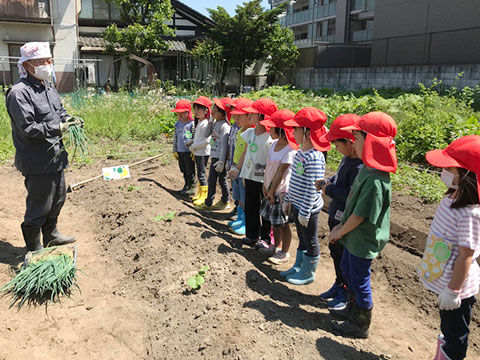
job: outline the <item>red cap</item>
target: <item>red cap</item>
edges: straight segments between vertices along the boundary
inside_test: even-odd
[[[284,125],[294,127],[304,127],[310,129],[310,137],[313,145],[316,150],[324,152],[330,150],[331,146],[329,142],[322,141],[320,138],[328,132],[324,126],[327,119],[327,116],[320,110],[316,108],[312,107],[306,107],[297,112],[297,113],[293,119],[286,122]]]
[[[339,116],[333,121],[327,134],[322,136],[320,140],[324,142],[331,142],[338,139],[349,139],[355,142],[355,138],[351,132],[342,130],[340,129],[348,126],[353,125],[357,123],[361,117],[355,114],[345,114]]]
[[[209,118],[211,113],[211,109],[212,101],[208,98],[204,96],[199,96],[196,100],[191,103],[205,106],[208,110],[207,118]]]
[[[368,166],[382,171],[391,172],[396,172],[397,168],[397,159],[394,138],[397,132],[397,127],[393,118],[388,114],[381,112],[370,112],[359,119],[358,123],[340,129],[346,131],[361,130],[367,133],[363,149],[362,160]]]
[[[444,149],[429,151],[426,155],[427,161],[434,166],[439,167],[460,167],[476,173],[477,179],[477,188],[480,200],[480,136],[476,135],[468,135],[454,141]]]
[[[188,100],[182,99],[176,103],[176,107],[170,111],[178,113],[185,112],[190,112],[191,110],[191,104]]]
[[[230,121],[231,115],[231,111],[232,111],[230,106],[234,103],[233,99],[227,97],[225,98],[220,99],[218,98],[214,98],[213,100],[215,105],[226,112],[227,119]]]
[[[249,114],[244,109],[252,105],[253,103],[253,101],[249,99],[245,98],[237,98],[232,106],[236,107],[234,108],[236,109],[231,112],[232,115],[238,115]]]
[[[293,149],[298,150],[298,145],[295,141],[293,134],[293,127],[285,126],[285,122],[290,120],[294,118],[295,113],[289,110],[278,110],[264,120],[260,121],[260,124],[266,127],[275,127],[284,129],[286,134],[287,139],[290,145]]]
[[[257,100],[252,104],[252,105],[245,108],[243,110],[249,113],[257,113],[262,114],[266,116],[270,116],[279,109],[278,108],[278,107],[274,101],[270,99],[266,98],[261,98]]]

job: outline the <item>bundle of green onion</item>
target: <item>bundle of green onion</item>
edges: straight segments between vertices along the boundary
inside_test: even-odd
[[[68,132],[58,139],[50,148],[52,148],[61,141],[65,142],[73,147],[73,154],[74,158],[78,150],[78,152],[83,159],[88,155],[88,151],[92,144],[86,135],[83,127],[74,124],[69,126]],[[51,161],[55,161],[65,150],[65,147],[61,147],[59,151],[55,155]]]
[[[19,310],[26,302],[29,305],[36,305],[47,304],[49,300],[52,302],[59,301],[61,296],[65,296],[70,297],[73,286],[79,288],[77,282],[76,268],[72,257],[64,253],[54,255],[50,254],[44,257],[34,260],[18,271],[15,277],[6,284],[0,288],[0,291],[4,296],[11,295],[12,299],[9,308],[13,307],[16,303]]]

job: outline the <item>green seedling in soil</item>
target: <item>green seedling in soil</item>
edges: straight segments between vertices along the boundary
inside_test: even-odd
[[[205,278],[206,272],[210,269],[208,265],[203,265],[196,275],[194,275],[188,278],[187,283],[190,287],[192,291],[196,291],[199,290],[205,281]]]
[[[137,191],[141,190],[141,187],[137,186],[130,185],[128,186],[122,186],[121,185],[120,190],[124,191],[123,190],[129,191],[127,192]]]
[[[173,219],[175,215],[175,211],[170,211],[172,212],[169,212],[164,215],[159,215],[153,218],[154,221],[160,221],[171,222]]]

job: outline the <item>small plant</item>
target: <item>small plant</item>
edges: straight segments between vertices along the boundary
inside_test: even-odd
[[[159,215],[153,218],[153,220],[158,222],[160,221],[171,222],[173,219],[175,215],[175,211],[171,211],[163,215]]]
[[[188,278],[187,283],[190,287],[192,291],[196,291],[199,290],[205,281],[205,277],[206,273],[210,269],[208,265],[203,265],[196,275],[194,275]]]
[[[131,192],[133,191],[137,191],[141,190],[141,187],[137,186],[130,185],[128,186],[122,186],[121,185],[120,190],[125,191]]]

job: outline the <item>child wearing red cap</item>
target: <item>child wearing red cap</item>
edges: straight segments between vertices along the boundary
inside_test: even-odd
[[[291,233],[288,218],[282,211],[282,202],[288,190],[288,184],[291,172],[291,166],[298,146],[293,140],[293,129],[284,126],[285,121],[293,119],[295,115],[292,111],[286,110],[278,110],[269,117],[259,123],[270,128],[269,133],[274,140],[269,150],[263,183],[263,192],[264,198],[261,204],[260,211],[260,215],[272,224],[275,244],[270,245],[259,249],[260,253],[270,256],[268,260],[275,264],[279,264],[287,262],[290,258],[289,251],[291,240]]]
[[[390,236],[390,205],[391,193],[390,172],[395,172],[397,167],[397,160],[394,139],[397,130],[395,120],[387,114],[382,112],[371,112],[361,117],[355,124],[340,129],[354,132],[355,140],[354,146],[357,154],[361,154],[364,166],[359,172],[349,193],[341,223],[333,228],[330,235],[330,242],[340,242],[344,247],[341,263],[341,269],[350,294],[350,300],[347,306],[342,310],[329,309],[330,313],[342,321],[332,321],[332,326],[335,332],[343,336],[362,338],[368,338],[373,305],[370,281],[370,270],[372,259],[376,258],[388,241]]]
[[[230,124],[226,117],[226,100],[223,100],[215,98],[212,113],[215,123],[212,125],[210,146],[211,144],[211,160],[208,181],[208,193],[204,204],[198,206],[198,210],[222,210],[229,207],[229,189],[227,184],[225,164],[228,150],[228,137],[230,129]],[[218,180],[222,193],[221,199],[213,206],[216,190],[217,180]]]
[[[200,185],[199,192],[192,198],[194,205],[199,205],[203,204],[207,196],[208,189],[206,173],[206,168],[210,152],[210,139],[211,125],[209,121],[211,110],[211,100],[203,96],[199,96],[193,103],[193,107],[196,124],[193,142],[190,146],[189,149],[194,156],[197,170],[197,177]]]
[[[228,146],[227,159],[226,163],[227,173],[234,165],[234,155],[236,147],[236,141],[238,132],[241,128],[238,121],[238,116],[230,115],[234,108],[235,101],[232,100],[227,106],[228,111],[227,113],[227,117],[231,118],[232,125],[230,129],[228,140]],[[239,216],[238,215],[239,208],[238,210],[239,202],[235,197],[233,193],[232,195],[235,206],[233,210],[228,214],[228,218],[232,220],[228,225],[231,226],[232,223],[238,220]],[[233,191],[233,181],[231,181],[232,189]]]
[[[341,128],[352,125],[360,119],[360,116],[353,114],[345,114],[336,118],[333,122],[328,133],[322,136],[321,140],[335,144],[336,150],[341,153],[343,157],[335,175],[326,181],[320,181],[316,182],[317,190],[322,190],[323,193],[331,198],[328,211],[329,213],[328,225],[331,230],[340,223],[345,207],[346,201],[352,185],[359,171],[363,165],[362,161],[357,155],[354,148],[354,144],[355,138],[351,132],[341,130]],[[329,243],[330,255],[334,264],[336,279],[334,283],[330,289],[319,295],[323,301],[327,301],[328,308],[339,310],[344,309],[347,305],[346,281],[344,280],[340,265],[343,253],[343,246],[339,242]]]
[[[231,168],[228,175],[232,180],[232,196],[234,200],[238,202],[238,206],[237,219],[228,223],[228,225],[236,235],[245,235],[246,231],[245,222],[245,191],[244,180],[239,174],[241,167],[240,162],[243,162],[244,153],[246,146],[246,142],[242,136],[250,127],[249,120],[248,121],[249,114],[243,109],[252,105],[254,101],[244,98],[238,98],[233,105],[234,109],[231,113],[240,128],[236,135],[234,154],[233,155]]]
[[[262,187],[268,153],[272,140],[266,129],[260,122],[266,115],[269,116],[278,109],[276,105],[271,99],[259,99],[249,107],[242,108],[242,112],[249,113],[249,124],[256,127],[247,130],[241,135],[247,145],[238,164],[235,169],[240,170],[240,177],[244,179],[245,183],[245,218],[246,238],[243,239],[242,244],[249,246],[253,246],[270,243],[270,237],[271,225],[269,221],[262,221],[259,213],[261,202],[263,198]],[[264,240],[263,244],[260,240]],[[236,113],[236,110],[231,113]]]
[[[185,196],[193,193],[195,189],[195,164],[191,157],[191,153],[187,146],[192,141],[193,137],[194,122],[191,116],[191,105],[189,101],[185,100],[180,100],[176,103],[176,107],[171,111],[176,113],[178,121],[175,124],[175,128],[173,138],[173,152],[174,158],[178,161],[180,169],[184,177],[185,182],[184,187],[180,190],[180,194]]]
[[[309,284],[314,281],[316,268],[319,260],[318,225],[318,217],[323,204],[321,192],[316,190],[315,181],[324,179],[325,163],[323,152],[330,148],[330,144],[321,142],[320,137],[326,133],[324,126],[327,119],[326,115],[318,109],[312,107],[308,107],[300,110],[292,120],[284,122],[285,126],[294,127],[294,133],[295,141],[300,145],[300,149],[296,154],[292,166],[292,173],[289,183],[289,189],[282,206],[285,214],[294,218],[299,240],[295,263],[289,270],[280,272],[280,276],[285,277],[288,282],[297,285]]]
[[[446,149],[429,151],[426,155],[427,161],[434,166],[443,168],[441,178],[448,189],[435,214],[430,229],[423,258],[417,271],[424,286],[438,295],[437,302],[440,310],[441,328],[443,335],[438,335],[437,350],[434,360],[458,360],[466,358],[470,320],[473,305],[476,301],[475,296],[479,291],[480,279],[480,268],[477,261],[480,254],[480,208],[479,204],[480,174],[480,136],[469,135],[453,141]]]

